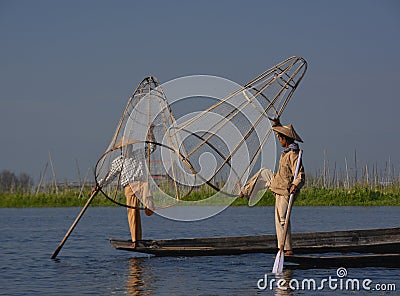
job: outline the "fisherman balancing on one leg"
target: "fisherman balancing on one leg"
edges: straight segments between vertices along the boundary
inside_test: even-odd
[[[251,178],[240,190],[239,197],[250,197],[256,194],[260,190],[268,188],[272,191],[275,197],[275,219],[278,248],[282,245],[285,239],[284,247],[285,255],[293,255],[290,220],[287,228],[286,239],[285,238],[284,228],[289,203],[289,199],[291,194],[296,198],[305,181],[304,167],[301,162],[299,167],[297,177],[294,178],[300,151],[299,145],[294,141],[303,142],[299,135],[295,131],[292,125],[281,126],[279,119],[274,119],[272,127],[281,145],[284,149],[280,157],[279,164],[279,168],[275,176],[270,169],[262,169]]]

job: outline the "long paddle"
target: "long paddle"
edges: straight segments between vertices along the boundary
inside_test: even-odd
[[[272,273],[279,274],[283,273],[284,255],[284,247],[286,239],[287,234],[287,230],[290,219],[290,215],[294,197],[294,194],[290,194],[288,207],[285,219],[283,244],[282,242],[279,249],[279,250],[276,256],[272,271]],[[294,177],[294,179],[296,179],[298,174],[301,162],[302,152],[300,149],[298,158],[295,172]]]
[[[79,214],[67,232],[63,239],[60,243],[55,251],[52,256],[51,259],[55,259],[63,246],[70,235],[81,218],[90,204],[93,199],[98,192],[99,190],[95,189],[97,190],[93,190],[89,198]]]

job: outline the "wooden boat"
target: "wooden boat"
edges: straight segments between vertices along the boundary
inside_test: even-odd
[[[330,268],[349,267],[353,268],[370,267],[383,267],[400,268],[400,254],[398,253],[396,254],[367,254],[347,255],[313,256],[309,256],[305,255],[301,256],[297,255],[289,256],[285,256],[285,262],[296,263],[297,265],[288,267],[295,268],[299,268],[303,269],[310,268]]]
[[[223,255],[232,255],[250,253],[277,253],[277,248],[276,235],[272,234],[268,235],[240,236],[206,238],[173,239],[165,240],[142,240],[137,242],[136,247],[132,247],[132,241],[126,240],[110,239],[110,243],[114,248],[124,250],[150,254],[158,256],[200,256]],[[390,228],[386,229],[374,229],[322,232],[292,233],[293,245],[296,254],[303,254],[337,252],[378,253],[382,254],[389,253],[397,254],[400,246],[400,228]]]

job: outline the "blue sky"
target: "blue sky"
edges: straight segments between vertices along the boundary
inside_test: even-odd
[[[242,84],[289,56],[298,55],[306,59],[310,68],[282,117],[283,124],[292,122],[303,140],[305,166],[311,173],[323,167],[323,149],[331,166],[345,167],[344,158],[353,163],[355,150],[360,163],[378,164],[383,168],[389,158],[396,169],[400,170],[398,124],[400,72],[400,5],[398,1],[132,1],[4,1],[0,2],[0,128],[1,132],[0,169],[29,173],[37,180],[47,161],[50,150],[58,179],[77,180],[77,161],[82,174],[92,168],[107,146],[128,98],[136,86],[145,76],[154,75],[162,82],[187,75],[204,74],[220,76]]]

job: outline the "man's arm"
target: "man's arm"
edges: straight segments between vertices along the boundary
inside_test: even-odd
[[[292,181],[292,184],[289,190],[290,194],[297,194],[304,184],[305,182],[305,175],[304,168],[302,163],[300,163],[299,171],[297,177],[297,178]],[[294,173],[296,169],[297,163],[299,157],[299,153],[292,153],[292,157],[290,157],[291,167],[291,171]]]
[[[119,158],[114,159],[111,165],[110,171],[108,173],[105,178],[99,181],[99,186],[105,186],[112,182],[119,173],[121,172],[123,163],[122,156],[117,157]]]

